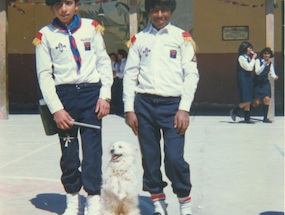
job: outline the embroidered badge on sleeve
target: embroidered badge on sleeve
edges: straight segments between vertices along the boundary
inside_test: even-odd
[[[42,33],[38,32],[36,35],[36,36],[32,42],[32,44],[36,46],[41,44],[42,37]]]

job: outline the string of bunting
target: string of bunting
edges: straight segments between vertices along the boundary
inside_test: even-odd
[[[24,15],[25,13],[25,11],[13,3],[12,4],[9,0],[8,5],[9,6],[10,6],[16,9],[20,14]]]
[[[24,15],[25,13],[26,12],[14,3],[24,3],[34,5],[47,5],[43,2],[36,1],[30,0],[9,0],[8,5],[16,9],[20,14]],[[91,1],[81,2],[78,4],[83,5],[96,5],[101,3],[101,2],[103,3],[114,2],[118,0],[105,0],[99,1],[101,0],[97,1],[99,0],[95,1]]]
[[[23,3],[37,5],[45,5],[45,3],[40,1],[32,0],[9,0],[9,4],[19,3]],[[118,0],[101,0],[103,1],[98,0],[96,1],[89,1],[79,2],[80,5],[94,5],[102,3],[100,2],[104,3],[113,2]]]
[[[264,7],[264,4],[257,5],[251,4],[240,3],[236,1],[226,0],[224,0],[224,3],[229,3],[229,4],[241,6],[254,8],[259,7]]]

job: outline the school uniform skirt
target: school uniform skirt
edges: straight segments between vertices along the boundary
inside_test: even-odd
[[[254,80],[253,88],[253,92],[254,98],[257,98],[262,99],[266,97],[271,97],[271,91],[270,87],[271,88],[269,80],[268,79],[266,80],[259,81],[255,80],[257,81]]]

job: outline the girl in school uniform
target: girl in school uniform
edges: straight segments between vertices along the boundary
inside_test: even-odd
[[[261,51],[260,58],[257,59],[255,63],[255,75],[253,79],[253,92],[254,100],[252,103],[252,107],[256,107],[263,103],[263,111],[264,117],[263,122],[265,123],[269,123],[273,122],[271,120],[267,118],[269,106],[271,95],[271,90],[270,83],[268,78],[268,74],[269,75],[275,80],[279,79],[275,72],[273,64],[273,53],[272,51],[268,46]]]
[[[248,42],[242,42],[239,47],[239,56],[237,62],[237,82],[240,100],[240,103],[238,104],[236,108],[235,108],[230,111],[230,115],[233,121],[236,121],[236,116],[239,110],[243,110],[244,112],[244,121],[240,122],[247,123],[252,123],[252,121],[250,121],[250,105],[253,99],[252,78],[252,72],[254,68],[255,64],[255,60],[257,56],[257,54],[253,52],[253,46]]]

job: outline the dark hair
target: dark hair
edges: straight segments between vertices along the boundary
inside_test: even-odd
[[[109,53],[110,58],[112,56],[118,57],[117,56],[114,52],[113,52]]]
[[[248,53],[247,52],[247,50],[249,47],[252,48],[254,47],[251,45],[251,43],[245,41],[241,43],[239,47],[238,51],[240,55]]]
[[[118,54],[122,55],[124,59],[125,58],[127,57],[127,51],[123,49],[118,49]]]
[[[117,54],[113,52],[108,54],[110,55],[109,56],[111,60],[112,58],[113,56],[114,58],[114,62],[117,62],[118,60]]]
[[[45,3],[46,1],[46,5],[51,6],[52,6],[57,3],[61,2],[61,0],[46,0]],[[81,0],[74,0],[75,2],[76,3],[80,1]]]
[[[145,0],[145,9],[147,13],[149,13],[151,9],[155,8],[156,6],[160,6],[169,8],[171,11],[172,13],[176,8],[176,0]]]
[[[261,51],[260,55],[263,59],[264,52],[265,54],[266,52],[270,54],[270,58],[274,57],[274,55],[271,49],[272,48],[267,47],[265,48]]]

